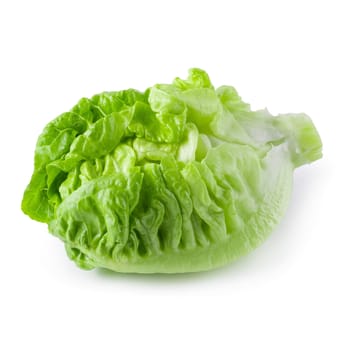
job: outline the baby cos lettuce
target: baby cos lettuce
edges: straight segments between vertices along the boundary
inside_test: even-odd
[[[169,273],[208,270],[225,264],[250,251],[264,241],[285,211],[291,190],[293,170],[297,167],[321,158],[321,140],[310,118],[304,114],[271,115],[266,111],[251,111],[249,105],[243,102],[233,87],[225,86],[214,89],[207,74],[199,69],[191,69],[187,81],[176,78],[172,85],[158,84],[142,93],[132,89],[118,92],[104,92],[89,99],[83,98],[68,112],[62,114],[47,125],[38,139],[35,152],[33,175],[23,197],[22,210],[33,219],[47,223],[50,232],[64,242],[68,256],[84,269],[102,267],[121,272],[156,273]]]

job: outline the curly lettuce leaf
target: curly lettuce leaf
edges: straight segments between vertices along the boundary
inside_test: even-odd
[[[206,73],[199,69],[190,69],[188,79],[176,78],[172,84],[156,84],[143,93],[133,89],[116,92],[106,92],[81,100],[68,112],[62,114],[47,125],[38,139],[34,159],[34,172],[22,199],[22,210],[33,219],[47,223],[50,232],[64,242],[67,254],[80,267],[86,269],[102,267],[121,272],[160,273],[188,272],[212,269],[234,260],[261,244],[279,221],[286,209],[292,186],[292,176],[295,168],[318,159],[322,156],[322,142],[310,118],[304,114],[289,114],[273,116],[266,110],[252,111],[232,86],[222,86],[215,89]]]

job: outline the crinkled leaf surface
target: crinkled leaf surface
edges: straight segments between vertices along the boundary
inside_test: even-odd
[[[83,98],[68,112],[62,114],[47,125],[38,139],[34,159],[34,172],[22,200],[22,210],[33,219],[47,223],[50,232],[64,242],[68,256],[84,269],[102,267],[121,272],[156,273],[170,273],[206,270],[220,266],[245,254],[263,242],[282,216],[287,206],[292,186],[292,177],[294,168],[321,158],[321,140],[310,118],[304,114],[270,115],[267,110],[251,111],[250,106],[242,100],[233,87],[225,86],[214,88],[205,72],[199,69],[191,69],[187,80],[176,78],[172,84],[157,84],[142,93],[132,89],[116,92],[104,92],[89,99]]]

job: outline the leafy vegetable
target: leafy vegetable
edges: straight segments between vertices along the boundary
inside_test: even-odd
[[[64,242],[68,256],[84,269],[102,267],[121,272],[168,273],[206,270],[220,266],[245,254],[260,244],[279,221],[286,208],[291,190],[293,169],[321,157],[321,140],[310,118],[304,114],[271,115],[266,111],[251,111],[249,105],[243,102],[233,87],[223,86],[215,90],[205,72],[199,69],[191,69],[187,80],[175,79],[171,85],[158,84],[142,93],[132,89],[118,92],[105,92],[88,99],[83,97],[70,112],[64,113],[49,123],[39,137],[35,151],[34,172],[22,200],[22,210],[33,219],[48,223],[49,231]]]

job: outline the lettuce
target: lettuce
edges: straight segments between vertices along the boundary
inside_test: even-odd
[[[62,114],[47,125],[38,139],[35,152],[33,175],[22,199],[22,211],[33,219],[48,224],[49,231],[63,241],[68,255],[80,267],[86,269],[101,267],[121,272],[156,273],[187,272],[212,269],[234,260],[261,244],[279,221],[286,209],[292,186],[292,176],[295,168],[320,158],[322,145],[320,138],[310,118],[304,114],[270,115],[268,111],[251,111],[250,106],[242,100],[233,87],[225,86],[214,89],[207,74],[199,69],[191,69],[187,80],[176,78],[172,85],[158,84],[142,93],[132,89],[116,92],[104,92],[89,99],[83,98],[68,112]]]

